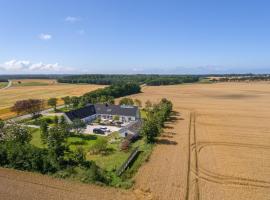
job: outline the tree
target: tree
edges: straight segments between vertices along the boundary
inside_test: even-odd
[[[108,96],[107,99],[106,103],[107,102],[109,104],[115,104],[114,97],[110,96]]]
[[[31,133],[24,127],[21,126],[21,125],[14,123],[6,126],[3,131],[2,140],[7,141],[11,141],[21,143],[21,144],[28,143],[31,141],[32,137]]]
[[[147,144],[148,143],[153,143],[160,132],[160,130],[157,123],[156,122],[154,118],[150,118],[146,120],[143,125],[140,132],[141,132],[142,135],[145,136]]]
[[[56,114],[53,119],[54,123],[54,124],[58,124],[59,120],[58,116]]]
[[[103,137],[99,137],[96,141],[92,146],[90,149],[90,151],[92,154],[105,153],[107,149],[108,144],[108,140],[107,139]]]
[[[75,96],[74,96],[72,97],[71,97],[70,101],[73,107],[73,108],[77,108],[80,102],[80,98]]]
[[[63,114],[60,118],[60,123],[58,124],[63,125],[67,125],[66,119],[65,118]]]
[[[56,111],[57,99],[55,98],[51,98],[47,100],[49,101],[47,102],[49,106],[53,107],[54,109],[54,111]]]
[[[4,128],[5,123],[0,117],[0,130]]]
[[[139,99],[135,99],[134,102],[136,106],[141,107],[142,107],[142,103]]]
[[[152,103],[149,101],[151,100],[147,100],[145,103],[145,107],[146,109],[150,109],[152,107]]]
[[[70,97],[68,96],[64,97],[61,99],[64,101],[65,107],[69,107],[71,102]]]
[[[27,100],[23,100],[17,101],[11,109],[12,111],[17,113],[18,115],[23,114],[30,114],[33,116],[31,117],[36,117],[44,108],[44,102],[40,99],[29,99]]]
[[[5,123],[1,118],[0,121],[0,141],[3,139],[4,135],[4,129]]]
[[[51,127],[49,130],[47,140],[48,147],[49,153],[49,159],[52,166],[58,170],[62,168],[65,162],[65,160],[64,155],[68,148],[66,146],[66,139],[68,135],[67,130],[66,130],[62,127],[58,125],[57,126]]]
[[[129,98],[125,98],[127,97],[123,98],[122,98],[119,103],[121,105],[134,105],[134,103],[133,99]]]
[[[74,129],[76,134],[81,134],[84,129],[86,128],[86,124],[81,120],[80,119],[76,119],[74,120],[73,121],[73,122],[71,126],[72,129]]]
[[[86,155],[83,148],[80,146],[79,147],[78,146],[74,152],[73,151],[73,156],[72,160],[78,165],[84,165],[86,161]]]
[[[48,124],[46,122],[42,122],[40,126],[41,134],[41,139],[43,144],[46,144],[48,139]]]

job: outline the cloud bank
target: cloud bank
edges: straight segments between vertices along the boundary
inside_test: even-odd
[[[5,62],[2,64],[0,64],[0,71],[15,73],[70,73],[75,71],[74,68],[61,66],[57,63],[51,64],[46,64],[41,62],[35,63],[33,63],[27,60],[11,60],[6,62]]]

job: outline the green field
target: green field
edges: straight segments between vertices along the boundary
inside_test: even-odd
[[[0,82],[0,89],[6,87],[8,84],[8,82]]]

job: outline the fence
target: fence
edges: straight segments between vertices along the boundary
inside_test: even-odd
[[[128,158],[122,165],[118,170],[117,173],[118,176],[122,175],[122,173],[126,170],[129,165],[133,160],[139,152],[139,147],[136,147],[132,152]]]

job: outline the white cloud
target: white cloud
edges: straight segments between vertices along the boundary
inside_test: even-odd
[[[35,63],[25,60],[11,60],[1,64],[0,65],[0,70],[3,70],[9,72],[26,72],[30,73],[34,72],[39,73],[55,73],[59,72],[63,73],[70,72],[74,71],[74,69],[70,67],[66,67],[62,66],[57,63],[51,64],[46,64],[41,62]]]
[[[48,40],[52,39],[52,35],[48,34],[41,33],[39,36],[39,39],[44,40]]]
[[[3,68],[5,70],[12,70],[16,71],[25,69],[29,67],[30,66],[30,62],[25,60],[18,61],[16,60],[11,60],[4,63],[4,64],[0,66],[0,68]]]
[[[69,16],[65,18],[66,23],[67,22],[74,23],[81,20],[79,17],[75,17]]]

